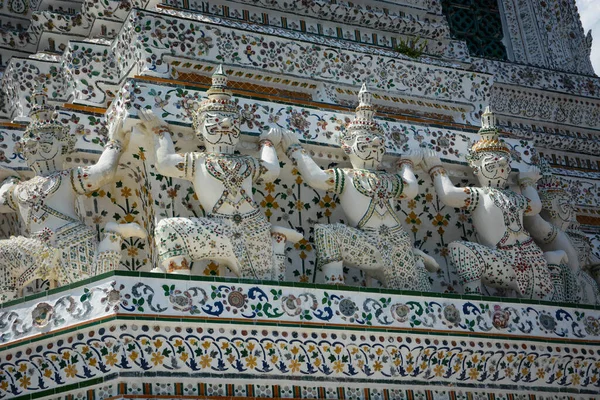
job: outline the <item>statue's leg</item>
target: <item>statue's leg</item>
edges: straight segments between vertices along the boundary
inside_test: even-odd
[[[334,225],[325,225],[317,224],[315,227],[315,243],[317,254],[317,266],[322,269],[326,283],[331,284],[341,285],[345,284],[343,272],[342,243],[341,244]]]
[[[515,271],[517,275],[517,280],[521,288],[524,295],[528,295],[530,299],[545,300],[551,300],[555,292],[554,287],[547,262],[541,249],[531,240],[514,247],[511,252],[516,252],[514,263]]]
[[[285,281],[286,277],[286,265],[285,263],[286,259],[285,254],[286,242],[293,243],[297,243],[303,239],[303,235],[295,230],[278,226],[271,226],[270,231],[273,250],[273,266],[270,279],[281,281]]]
[[[600,305],[600,291],[597,282],[587,273],[580,269],[576,277],[578,283],[577,287],[573,289],[575,293],[576,292],[581,291],[580,302],[584,304]]]
[[[43,263],[41,255],[46,246],[41,246],[39,241],[32,239],[19,236],[0,241],[0,303],[22,296],[24,286],[35,279],[34,274],[36,268],[40,267]]]
[[[92,276],[98,275],[110,271],[118,270],[121,258],[121,248],[124,238],[131,237],[138,237],[143,238],[147,235],[145,230],[137,223],[123,224],[118,224],[114,222],[110,222],[104,227],[103,238],[98,245],[96,257],[92,271]]]
[[[16,285],[16,278],[14,275],[14,268],[9,264],[4,262],[4,252],[0,250],[0,262],[3,264],[0,264],[0,304],[13,299],[18,296],[18,291]]]
[[[393,228],[387,233],[384,232],[379,234],[379,238],[378,249],[381,254],[382,260],[382,266],[385,277],[384,285],[388,288],[403,290],[428,291],[431,289],[422,260],[416,260],[413,251],[411,238],[408,235],[401,227]]]
[[[231,220],[227,220],[228,227],[231,231],[231,236],[232,248],[237,260],[238,277],[261,280],[272,279],[274,267],[273,263],[274,261],[273,255],[274,253],[273,242],[271,234],[271,225],[263,214],[256,210],[256,211],[243,215],[241,223],[237,223]]]
[[[468,242],[453,242],[448,245],[451,261],[455,267],[462,284],[463,288],[465,294],[481,294],[481,280],[484,270],[487,261],[481,256],[479,252],[475,250],[471,247],[472,243]]]
[[[317,265],[322,268],[326,283],[337,284],[344,284],[343,265],[359,268],[367,274],[376,278],[385,284],[386,280],[381,253],[378,249],[378,237],[376,233],[368,232],[341,224],[333,224],[329,225],[315,225],[315,244],[317,251]]]
[[[566,301],[567,291],[567,286],[570,280],[570,271],[565,262],[566,253],[560,249],[556,251],[552,251],[544,252],[544,256],[546,260],[549,273],[553,284],[554,290],[551,301],[562,302]]]
[[[229,228],[218,222],[207,218],[171,218],[161,220],[157,225],[155,232],[155,239],[159,262],[167,273],[190,274],[191,262],[208,259],[217,261],[228,266],[236,275],[240,277],[240,265],[236,257],[232,242],[232,236]]]
[[[271,237],[273,249],[273,266],[271,279],[281,281],[285,281],[285,252],[286,236],[281,233],[275,232],[271,232]]]

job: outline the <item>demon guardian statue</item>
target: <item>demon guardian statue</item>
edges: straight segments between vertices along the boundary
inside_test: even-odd
[[[343,265],[359,268],[389,288],[429,291],[431,287],[426,268],[434,272],[439,268],[434,259],[413,247],[408,235],[403,229],[394,208],[398,199],[413,199],[418,193],[418,184],[412,170],[415,163],[420,162],[421,153],[410,154],[399,162],[399,173],[390,173],[380,170],[382,159],[385,153],[385,136],[380,126],[373,118],[375,112],[372,102],[372,95],[364,84],[359,93],[359,104],[356,110],[356,118],[348,125],[342,140],[342,148],[352,162],[352,168],[338,168],[323,170],[307,155],[292,132],[285,132],[282,141],[288,156],[296,165],[305,181],[314,188],[337,193],[350,225],[338,223],[329,225],[315,225],[315,240],[318,266],[323,270],[326,284],[344,284]]]
[[[240,111],[227,87],[227,78],[220,65],[212,77],[212,85],[208,91],[208,98],[200,104],[194,123],[197,136],[204,141],[206,152],[175,153],[169,127],[149,111],[141,111],[140,116],[145,131],[154,143],[157,170],[163,175],[192,181],[198,197],[208,216],[202,218],[169,218],[159,221],[155,230],[155,241],[161,266],[155,272],[163,270],[169,273],[190,274],[191,261],[214,260],[226,265],[236,276],[254,279],[284,279],[284,268],[281,254],[284,249],[284,238],[293,241],[301,240],[301,235],[292,230],[271,226],[252,197],[252,185],[259,180],[272,181],[278,177],[280,169],[275,147],[281,139],[279,130],[272,130],[260,138],[260,160],[251,156],[234,154],[240,138]]]
[[[498,288],[513,289],[523,298],[550,300],[554,294],[553,284],[544,254],[523,227],[523,215],[535,215],[541,211],[541,203],[534,186],[539,177],[539,170],[535,167],[520,173],[519,180],[522,190],[522,194],[508,188],[508,178],[511,171],[511,159],[509,147],[498,138],[498,134],[493,113],[487,108],[482,117],[481,139],[473,145],[468,160],[479,182],[480,187],[466,188],[455,187],[447,175],[438,156],[432,152],[427,153],[423,159],[425,168],[429,173],[434,183],[435,189],[442,202],[452,207],[467,209],[472,212],[472,218],[481,243],[458,241],[449,244],[451,259],[456,268],[464,287],[465,293],[481,293],[481,283]]]
[[[76,209],[77,195],[89,193],[114,180],[120,156],[128,138],[120,120],[116,121],[110,133],[110,139],[97,163],[91,166],[63,169],[64,157],[74,149],[75,137],[70,135],[66,127],[56,120],[56,111],[46,104],[46,94],[35,93],[30,116],[33,120],[17,145],[19,151],[35,174],[33,178],[23,181],[15,177],[6,178],[0,187],[0,212],[18,212],[25,227],[25,236],[17,236],[0,242],[0,302],[16,297],[20,289],[36,279],[47,280],[63,285],[118,268],[123,238],[133,236],[144,237],[146,232],[136,223],[119,225],[111,221],[104,229],[104,238],[98,247],[95,229],[84,224],[78,216]]]

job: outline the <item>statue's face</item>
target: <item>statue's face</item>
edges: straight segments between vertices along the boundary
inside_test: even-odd
[[[201,127],[201,133],[207,147],[221,146],[230,147],[235,147],[239,141],[240,135],[240,117],[238,113],[215,112],[211,111],[204,113],[204,121]]]
[[[385,151],[385,142],[383,138],[368,132],[361,132],[356,135],[353,142],[349,143],[343,143],[344,150],[348,153],[353,166],[363,168],[376,168],[381,164]]]
[[[571,199],[567,193],[559,193],[552,196],[549,201],[543,201],[544,208],[542,211],[542,217],[550,221],[554,225],[564,231],[568,228],[574,217],[574,210],[571,203]]]
[[[505,188],[508,181],[509,175],[512,169],[510,163],[510,158],[506,153],[500,152],[486,152],[481,155],[479,160],[473,162],[472,164],[475,169],[476,174],[480,182],[484,186],[488,186],[492,187]]]
[[[29,166],[42,162],[54,161],[55,162],[62,158],[62,147],[63,145],[60,141],[49,135],[47,136],[43,135],[37,138],[30,138],[27,140],[20,142],[20,151]]]

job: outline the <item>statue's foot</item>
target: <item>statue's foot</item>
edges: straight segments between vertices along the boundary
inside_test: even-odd
[[[463,286],[464,294],[466,294],[481,295],[482,291],[481,290],[481,282],[479,281],[473,281],[471,282],[463,283]]]
[[[183,269],[181,270],[174,270],[168,273],[174,274],[183,275],[191,275],[191,272],[188,268],[188,270]]]
[[[165,260],[162,264],[165,268],[167,273],[183,275],[191,275],[191,262],[184,256],[177,256],[170,259]]]
[[[16,299],[19,297],[19,291],[15,288],[5,288],[7,287],[0,289],[0,304],[1,304],[8,301]]]
[[[154,273],[165,273],[165,272],[161,267],[157,266],[158,267],[155,267],[149,272]]]
[[[322,266],[322,268],[324,275],[324,279],[326,284],[339,285],[345,285],[345,280],[343,272],[343,263],[340,259],[340,261],[334,261],[326,264]]]
[[[147,233],[145,229],[136,223],[118,224],[114,222],[108,222],[105,227],[105,231],[115,232],[124,238],[134,237],[143,238],[147,237]]]
[[[337,285],[345,285],[345,280],[343,275],[328,275],[330,276],[325,276],[325,282],[326,284]]]

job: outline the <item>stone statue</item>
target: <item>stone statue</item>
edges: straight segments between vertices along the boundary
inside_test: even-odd
[[[573,246],[577,249],[579,258],[579,263],[581,267],[583,276],[588,272],[593,278],[600,289],[600,258],[594,254],[594,248],[591,240],[579,227],[579,223],[574,219],[566,232]],[[588,303],[593,304],[592,299],[588,292]],[[585,297],[580,301],[587,302]],[[581,294],[585,296],[585,292]]]
[[[449,244],[451,259],[463,284],[465,293],[481,293],[481,283],[498,288],[515,289],[520,297],[535,299],[549,299],[553,296],[554,288],[543,252],[534,242],[523,226],[523,215],[536,215],[541,210],[541,202],[533,186],[539,177],[539,169],[531,168],[518,174],[523,194],[512,191],[507,185],[511,167],[510,162],[511,158],[508,146],[498,138],[498,134],[493,113],[487,108],[482,117],[481,139],[472,146],[468,160],[481,187],[455,187],[442,166],[439,158],[432,150],[423,157],[424,167],[430,174],[438,196],[445,205],[470,210],[480,243],[457,241]]]
[[[541,158],[540,162],[542,177],[538,183],[538,191],[542,204],[542,210],[539,215],[526,216],[524,220],[525,226],[539,246],[545,251],[553,251],[562,250],[567,254],[568,264],[562,264],[548,259],[549,264],[558,264],[559,268],[555,285],[559,287],[558,294],[555,300],[579,303],[600,304],[600,293],[597,285],[592,276],[585,272],[593,262],[589,259],[590,252],[585,235],[570,227],[575,221],[575,214],[571,203],[572,199],[558,178],[552,173],[552,169],[545,160]]]
[[[63,169],[64,157],[73,150],[76,138],[68,133],[68,128],[57,121],[55,110],[46,104],[46,95],[40,92],[33,95],[30,117],[32,121],[17,144],[17,149],[35,174],[33,178],[23,181],[16,176],[6,178],[0,186],[0,212],[18,212],[25,226],[25,236],[17,236],[0,242],[0,302],[16,297],[21,288],[36,279],[49,280],[63,285],[118,268],[123,237],[145,237],[145,232],[139,225],[108,223],[104,229],[105,237],[98,249],[95,230],[82,222],[76,211],[77,195],[89,193],[106,184],[113,181],[127,136],[122,127],[121,120],[117,121],[110,133],[110,139],[96,165]]]
[[[159,119],[150,111],[139,111],[143,128],[154,144],[157,171],[166,176],[190,180],[201,203],[207,214],[206,218],[169,218],[159,221],[155,229],[155,242],[161,267],[155,268],[154,272],[160,272],[163,268],[167,273],[190,274],[191,261],[214,260],[227,266],[238,277],[257,279],[284,279],[284,267],[282,255],[286,239],[296,242],[303,237],[293,230],[271,226],[253,198],[252,187],[258,180],[273,181],[278,177],[280,169],[275,147],[281,139],[281,133],[275,129],[260,137],[260,160],[251,156],[235,154],[235,150],[240,138],[240,113],[238,105],[232,100],[232,94],[227,88],[228,80],[220,65],[212,77],[212,85],[207,92],[208,98],[200,104],[194,120],[195,135],[204,140],[206,152],[175,153],[169,126]]]
[[[356,117],[348,126],[341,140],[342,148],[349,158],[353,168],[337,168],[322,170],[304,151],[293,132],[283,133],[282,143],[287,150],[287,154],[297,167],[304,179],[311,187],[337,193],[350,225],[339,224],[315,225],[315,240],[318,267],[322,268],[327,284],[344,284],[343,265],[359,268],[389,288],[428,291],[431,287],[425,267],[432,271],[440,269],[435,260],[420,251],[412,249],[411,239],[403,229],[394,208],[398,199],[413,199],[418,193],[418,183],[412,171],[414,164],[420,162],[421,153],[412,153],[399,161],[399,173],[390,173],[380,170],[385,150],[385,136],[380,126],[373,118],[375,112],[372,102],[372,95],[363,84],[359,94],[360,102],[356,110]]]

